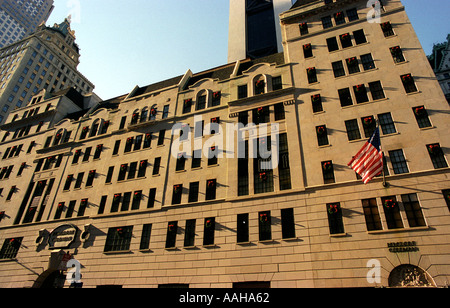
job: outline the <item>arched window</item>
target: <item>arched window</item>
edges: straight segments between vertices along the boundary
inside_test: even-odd
[[[267,81],[265,76],[263,75],[260,75],[256,76],[253,83],[254,95],[256,95],[263,94],[267,92]]]
[[[139,109],[137,109],[133,112],[131,122],[131,125],[136,124],[138,123],[139,117]]]
[[[206,90],[202,90],[198,92],[196,102],[196,110],[202,110],[206,108],[208,100],[208,91]]]
[[[148,113],[148,107],[144,107],[141,112],[140,121],[141,123],[147,121]]]
[[[100,122],[100,119],[96,119],[93,123],[91,127],[91,128],[90,132],[89,137],[93,137],[97,135],[98,130]]]
[[[157,112],[158,112],[157,109],[157,105],[153,105],[150,110],[150,115],[149,120],[156,120]]]
[[[436,286],[433,280],[427,272],[420,268],[416,266],[409,264],[405,264],[397,267],[392,270],[389,276],[389,287],[434,287]]]
[[[61,129],[57,131],[54,137],[53,146],[59,145],[61,142],[65,133],[65,129]]]

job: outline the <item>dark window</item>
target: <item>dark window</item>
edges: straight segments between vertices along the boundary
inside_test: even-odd
[[[253,158],[254,178],[254,193],[256,194],[270,192],[274,192],[273,171],[270,167],[271,158],[268,154],[271,150],[271,140],[270,136],[267,137],[257,139],[258,147],[257,154],[257,158]]]
[[[259,212],[259,241],[263,241],[270,240],[272,239],[271,228],[271,215],[270,211],[266,211],[264,212]]]
[[[270,110],[268,106],[264,107],[260,107],[256,109],[253,109],[252,114],[253,112],[253,121],[255,125],[259,125],[261,123],[266,123],[270,122]]]
[[[189,194],[188,201],[189,203],[193,202],[197,202],[198,200],[199,186],[199,182],[191,182],[189,188]]]
[[[196,110],[201,110],[206,108],[206,100],[207,96],[205,95],[200,95],[202,96],[198,96],[197,101],[197,106]]]
[[[142,199],[142,191],[135,191],[133,194],[132,204],[131,209],[134,210],[139,210],[140,206],[140,203]]]
[[[102,196],[99,207],[98,211],[98,215],[100,215],[104,213],[105,208],[107,200],[107,196]]]
[[[194,219],[190,220],[187,220],[186,223],[185,232],[184,247],[193,247],[195,244],[195,236],[196,220]]]
[[[375,64],[371,54],[369,53],[370,54],[361,55],[361,60],[363,67],[364,70],[368,70],[375,69]]]
[[[279,103],[274,105],[275,117],[275,121],[282,120],[286,119],[285,118],[285,110],[284,105],[283,103]]]
[[[243,126],[246,126],[248,123],[248,111],[242,111],[244,112],[239,112],[238,118],[238,122],[243,124]]]
[[[346,33],[339,36],[340,38],[341,44],[343,48],[347,48],[353,46],[350,34],[348,33]]]
[[[151,147],[152,135],[152,133],[146,133],[144,137],[144,141],[143,148],[146,149]]]
[[[340,98],[341,107],[349,106],[353,104],[351,94],[349,88],[346,88],[338,90],[339,100]]]
[[[311,100],[314,114],[315,113],[324,111],[323,110],[322,99],[320,94],[316,94],[311,96]]]
[[[419,203],[417,196],[414,192],[413,194],[406,194],[401,196],[403,204],[407,217],[409,224],[411,228],[415,227],[426,226],[426,225],[420,204]]]
[[[124,128],[126,124],[126,119],[127,117],[125,116],[121,118],[120,127],[119,125],[119,130]]]
[[[356,45],[362,44],[367,42],[367,40],[364,32],[362,29],[353,32],[353,36],[355,40]]]
[[[351,58],[346,59],[347,67],[350,75],[351,74],[360,72],[360,70],[358,60],[356,57],[353,57]]]
[[[328,28],[333,27],[333,25],[331,16],[326,16],[321,19],[322,21],[323,29],[327,29]]]
[[[294,213],[294,209],[292,208],[288,208],[290,209],[282,209],[281,212],[282,235],[283,240],[284,239],[289,239],[294,238],[296,237],[295,226]]]
[[[77,217],[81,217],[85,215],[85,211],[88,205],[88,199],[82,199],[80,203],[80,207],[79,208]]]
[[[442,192],[448,208],[450,212],[450,189],[445,189],[447,190],[443,190]]]
[[[332,63],[332,66],[335,78],[343,76],[345,76],[345,71],[343,66],[342,61],[337,61]]]
[[[312,46],[310,43],[309,44],[303,45],[303,49],[304,57],[307,58],[313,57]]]
[[[96,176],[96,170],[90,170],[88,174],[88,178],[86,182],[86,187],[90,187],[93,186],[93,182]]]
[[[411,74],[401,75],[401,79],[406,92],[407,93],[417,92],[418,91],[416,86],[415,83],[414,78]]]
[[[170,105],[165,105],[163,111],[162,119],[164,119],[168,118],[169,114]]]
[[[367,102],[369,101],[367,93],[367,90],[364,84],[360,84],[353,87],[353,88],[355,95],[355,96],[357,103],[362,103]]]
[[[175,248],[176,244],[176,237],[178,229],[178,223],[177,221],[173,221],[168,223],[167,231],[166,242],[165,248]]]
[[[328,219],[330,234],[341,234],[345,232],[344,229],[343,221],[342,216],[342,210],[340,204],[341,203],[331,203],[326,205],[328,217]]]
[[[117,140],[115,143],[112,155],[116,155],[120,152],[119,151],[121,140]]]
[[[381,127],[382,131],[384,135],[396,133],[396,129],[394,123],[392,119],[391,113],[386,113],[382,114],[379,114],[378,117],[379,123]]]
[[[327,45],[329,52],[335,51],[340,49],[339,48],[336,37],[332,37],[325,40],[327,41]]]
[[[371,82],[369,83],[369,87],[372,97],[373,100],[376,100],[385,98],[385,96],[383,88],[380,81],[374,81],[376,82]]]
[[[77,179],[75,185],[75,189],[80,188],[81,186],[84,175],[84,173],[79,173],[77,177]]]
[[[117,212],[119,211],[119,207],[122,196],[121,194],[114,194],[113,199],[111,210],[112,213]]]
[[[394,31],[393,30],[392,26],[390,22],[385,22],[380,25],[382,30],[385,37],[387,37],[395,35]]]
[[[382,226],[380,217],[376,200],[375,198],[370,198],[372,199],[366,199],[362,200],[363,212],[364,212],[367,229],[368,231],[381,230],[382,230]]]
[[[114,166],[110,166],[112,167],[109,167],[105,183],[110,183],[112,182],[112,178],[114,170]]]
[[[328,145],[329,143],[327,131],[326,125],[321,125],[323,126],[317,126],[316,129],[316,133],[319,147],[320,146]]]
[[[273,91],[280,90],[283,88],[282,79],[282,77],[280,76],[276,76],[278,77],[273,77],[272,80],[272,89]]]
[[[143,137],[143,135],[137,135],[135,139],[133,151],[137,151],[141,149]]]
[[[164,129],[162,130],[161,130],[159,134],[158,141],[157,145],[163,145],[165,140],[165,134],[166,130]]]
[[[303,35],[305,35],[309,33],[308,26],[308,25],[305,21],[303,24],[302,22],[299,26],[300,30],[300,34]]]
[[[76,204],[76,200],[71,200],[73,201],[70,201],[66,214],[66,218],[70,218],[74,215],[73,214]]]
[[[122,164],[120,167],[118,178],[118,181],[122,181],[125,180],[126,175],[128,168],[128,164]]]
[[[326,184],[335,183],[334,170],[333,164],[332,161],[326,161],[321,163],[323,176],[324,184]]]
[[[438,143],[434,143],[436,144],[431,144],[427,145],[427,149],[432,162],[435,169],[445,168],[449,166],[448,165],[445,159],[445,157],[442,149]]]
[[[176,164],[176,171],[180,171],[185,170],[185,163],[186,159],[185,157],[186,153],[179,153],[177,157]]]
[[[405,62],[405,60],[402,49],[401,50],[400,46],[390,47],[390,52],[392,56],[395,63],[400,63]]]
[[[245,143],[238,143],[239,148],[240,147],[244,146],[244,156],[242,157],[238,157],[238,175],[237,173],[238,179],[238,196],[242,196],[250,194],[249,193],[249,177],[248,162],[249,164],[248,155],[248,141],[245,141]],[[238,149],[239,152],[242,149]]]
[[[316,69],[315,67],[311,67],[306,70],[308,81],[309,84],[313,83],[318,82]]]
[[[110,228],[108,231],[104,252],[119,251],[128,251],[130,246],[132,235],[133,226],[127,226],[125,227],[120,227]]]
[[[335,23],[336,25],[340,25],[345,23],[345,17],[344,12],[338,12],[334,14]]]
[[[145,224],[144,223],[141,237],[140,248],[138,249],[142,250],[146,250],[149,249],[150,240],[151,236],[152,224]]]
[[[153,208],[154,206],[156,195],[156,188],[152,188],[149,190],[149,194],[147,208]]]
[[[125,147],[124,152],[125,153],[131,152],[133,145],[134,141],[134,137],[130,137],[126,139],[126,143]]]
[[[364,131],[365,138],[370,138],[373,134],[376,128],[376,121],[374,117],[372,116],[362,117],[361,119]]]
[[[248,95],[248,87],[245,83],[245,85],[238,86],[238,99],[242,99],[247,97]]]
[[[279,134],[279,166],[278,164],[279,174],[280,190],[292,189],[291,182],[290,166],[289,159],[289,153],[288,142],[286,133]]]
[[[94,159],[100,159],[101,153],[102,153],[103,145],[98,145],[96,148],[96,150],[94,154]]]
[[[414,114],[418,124],[419,128],[424,128],[431,127],[432,125],[430,121],[428,113],[424,106],[420,106],[418,107],[414,107],[413,110]]]
[[[138,178],[141,178],[146,176],[146,172],[148,164],[148,161],[146,160],[142,160],[144,161],[140,161],[139,166],[138,174]]]
[[[360,19],[359,18],[358,16],[357,9],[355,8],[351,8],[353,9],[350,9],[346,11],[348,20],[350,22],[356,20]]]
[[[67,179],[66,180],[65,185],[63,190],[66,191],[70,190],[70,187],[73,180],[74,175],[68,175]]]
[[[204,228],[204,232],[203,245],[212,245],[214,244],[215,226],[215,218],[213,217],[209,218],[205,218]]]
[[[247,214],[238,214],[237,217],[237,242],[240,243],[244,243],[249,242],[249,215]]]
[[[394,171],[395,174],[398,174],[409,173],[408,167],[402,150],[401,149],[399,150],[389,151],[389,155]]]
[[[255,95],[264,94],[266,89],[266,83],[264,79],[258,79],[254,84],[254,89]]]
[[[192,112],[191,111],[192,103],[192,99],[186,99],[185,101],[184,99],[183,108],[183,114],[188,113]]]
[[[387,197],[383,197],[382,200],[383,207],[385,215],[388,228],[389,229],[396,229],[403,228],[403,224],[398,203],[395,196],[389,196]]]
[[[81,156],[81,150],[76,150],[73,157],[72,164],[77,164],[80,156]]]
[[[192,156],[192,161],[191,168],[199,168],[201,167],[201,163],[202,151],[201,149],[199,150],[194,150]]]
[[[156,158],[155,158],[154,162],[153,171],[152,175],[158,175],[160,170],[161,158],[162,157],[158,157]]]
[[[212,200],[216,199],[216,192],[217,184],[215,179],[211,179],[213,180],[207,180],[206,187],[205,201],[206,200]]]
[[[208,157],[208,166],[215,165],[219,164],[218,163],[218,157],[217,159],[218,153],[218,148],[216,146],[209,148]]]
[[[178,184],[173,186],[172,204],[174,205],[176,204],[180,204],[181,202],[183,187],[183,185],[182,184]]]
[[[19,250],[20,249],[23,238],[22,237],[20,238],[11,238],[5,239],[5,240],[2,247],[0,251],[0,259],[15,259]]]
[[[221,101],[221,96],[222,96],[220,91],[216,91],[218,92],[213,92],[212,97],[211,104],[210,108],[211,107],[219,106]]]
[[[93,147],[89,147],[87,148],[86,148],[83,159],[83,162],[85,162],[89,161],[90,155],[92,148]]]
[[[361,137],[357,121],[358,120],[355,119],[351,120],[345,121],[346,128],[348,139],[349,141],[361,139]]]

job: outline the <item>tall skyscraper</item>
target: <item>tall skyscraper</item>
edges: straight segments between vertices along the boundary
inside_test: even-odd
[[[282,51],[280,22],[279,18],[279,14],[289,9],[292,5],[291,0],[230,0],[229,40],[228,51],[228,61],[229,63],[247,58],[258,58]]]
[[[53,0],[0,0],[0,48],[18,41],[27,35],[35,31],[40,24],[47,21],[54,7],[53,4]]]
[[[44,25],[39,26],[36,32],[17,42],[0,49],[0,125],[12,109],[23,107],[41,90],[45,89],[49,92],[55,92],[70,87],[74,87],[83,94],[91,93],[94,88],[93,84],[77,70],[80,55],[78,46],[75,42],[75,31],[70,29],[70,20],[66,19],[60,24],[55,24],[52,28]]]

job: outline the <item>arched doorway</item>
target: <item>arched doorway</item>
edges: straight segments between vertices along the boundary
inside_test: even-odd
[[[64,288],[66,277],[61,271],[55,270],[48,270],[40,275],[33,285],[33,288],[43,288],[47,289],[56,288]]]
[[[389,287],[436,287],[436,286],[432,278],[427,272],[420,268],[416,266],[409,264],[405,264],[397,267],[392,270],[389,276]]]

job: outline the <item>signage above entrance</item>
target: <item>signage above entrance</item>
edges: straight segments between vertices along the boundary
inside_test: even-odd
[[[76,226],[69,224],[65,224],[67,225],[62,225],[58,227],[51,232],[49,236],[48,242],[50,250],[51,249],[60,249],[69,248],[71,244],[75,241],[78,230]]]

